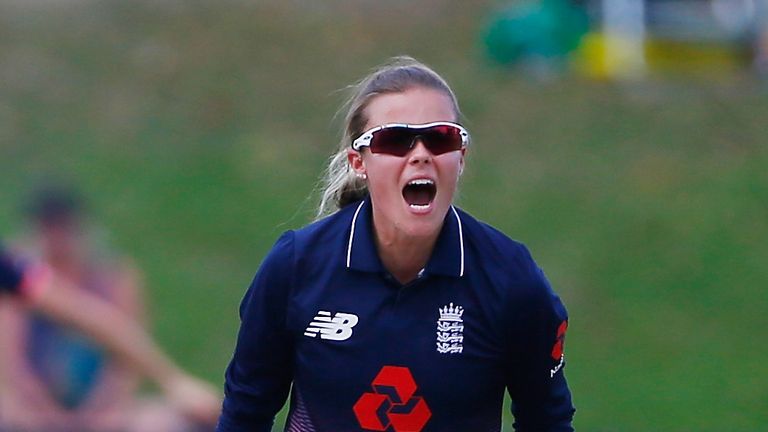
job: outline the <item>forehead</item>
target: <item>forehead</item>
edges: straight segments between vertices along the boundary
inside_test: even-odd
[[[366,108],[366,116],[368,120],[365,129],[388,123],[398,123],[421,124],[439,121],[457,121],[456,116],[451,98],[442,91],[420,87],[415,87],[399,93],[390,93],[379,95],[373,98]]]

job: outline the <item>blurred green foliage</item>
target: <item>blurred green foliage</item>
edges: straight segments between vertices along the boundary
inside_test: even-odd
[[[410,54],[432,65],[454,85],[474,138],[458,202],[463,208],[529,245],[570,309],[567,370],[578,410],[575,425],[583,431],[768,431],[768,368],[764,365],[768,275],[768,90],[748,75],[693,81],[678,77],[624,86],[566,76],[544,83],[511,70],[494,68],[481,59],[479,37],[493,2],[431,0],[416,8],[409,2],[236,2],[170,1],[7,2],[0,4],[0,228],[4,238],[23,226],[17,210],[26,192],[46,178],[62,178],[81,185],[99,222],[108,228],[117,247],[135,258],[145,272],[155,335],[183,366],[219,384],[236,338],[238,303],[260,261],[281,231],[306,224],[313,217],[314,185],[338,139],[335,111],[344,97],[340,90],[392,55]]]

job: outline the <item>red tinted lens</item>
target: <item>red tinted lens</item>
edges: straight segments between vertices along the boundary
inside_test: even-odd
[[[371,141],[370,147],[371,153],[383,153],[398,156],[404,156],[410,151],[411,145],[415,136],[415,130],[404,127],[389,127],[375,132]]]
[[[461,149],[463,143],[460,129],[454,126],[448,125],[441,125],[423,129],[415,129],[403,127],[392,127],[383,129],[374,133],[370,146],[371,153],[383,153],[398,156],[405,156],[413,146],[417,138],[421,141],[432,154],[437,155]]]
[[[454,126],[448,125],[440,125],[431,127],[422,131],[419,135],[420,138],[429,151],[435,155],[438,155],[452,151],[461,150],[463,142],[460,129]]]

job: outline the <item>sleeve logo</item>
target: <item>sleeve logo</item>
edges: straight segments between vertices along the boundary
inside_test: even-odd
[[[350,313],[337,312],[335,315],[331,316],[331,312],[320,310],[305,331],[303,335],[314,338],[319,334],[321,339],[340,341],[349,339],[353,333],[352,329],[359,321],[358,316]]]
[[[566,331],[568,326],[568,322],[564,320],[559,326],[557,331],[556,342],[553,347],[551,352],[551,356],[554,361],[560,361],[555,367],[550,370],[550,377],[554,377],[555,374],[563,367],[564,363],[564,343]]]

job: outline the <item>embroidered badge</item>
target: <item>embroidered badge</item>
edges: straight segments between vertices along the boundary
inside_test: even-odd
[[[439,313],[440,317],[437,322],[436,343],[438,353],[445,354],[460,354],[463,350],[463,332],[464,328],[462,316],[464,312],[464,308],[458,305],[455,306],[451,303],[439,309]]]

